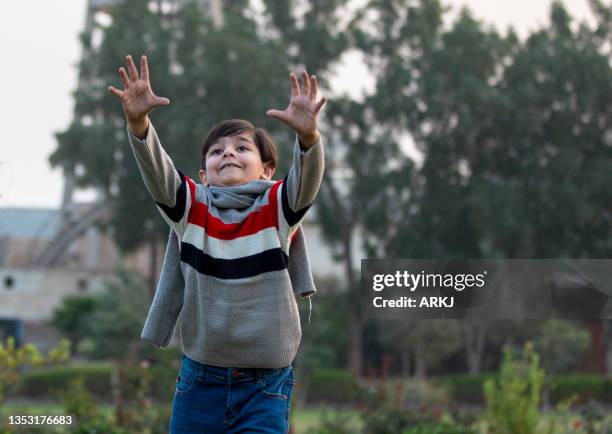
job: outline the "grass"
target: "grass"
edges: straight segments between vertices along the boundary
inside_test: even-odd
[[[356,410],[348,409],[342,409],[331,407],[320,406],[316,407],[310,407],[297,410],[293,413],[291,422],[295,434],[304,434],[311,428],[319,426],[326,414],[331,417],[340,414],[346,415],[349,419],[352,427],[353,427],[357,433],[361,428],[362,423],[359,414]]]

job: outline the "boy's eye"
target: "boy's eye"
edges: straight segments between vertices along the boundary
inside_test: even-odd
[[[211,151],[211,155],[217,155],[221,153],[221,149],[220,149],[216,148],[218,149],[214,149]]]
[[[248,147],[244,145],[240,145],[238,148],[238,150],[243,151],[248,150]]]

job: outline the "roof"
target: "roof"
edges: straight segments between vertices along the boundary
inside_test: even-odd
[[[31,208],[0,208],[0,237],[5,237],[25,239],[52,239],[59,227],[60,221],[60,209]]]

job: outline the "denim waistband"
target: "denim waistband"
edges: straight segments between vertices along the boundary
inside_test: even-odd
[[[257,380],[274,376],[284,371],[291,369],[292,365],[282,368],[252,368],[230,367],[220,367],[201,363],[190,358],[182,353],[181,364],[181,370],[186,369],[196,376],[201,378],[205,375],[209,375],[220,380],[224,380],[230,383],[240,382],[254,379]]]

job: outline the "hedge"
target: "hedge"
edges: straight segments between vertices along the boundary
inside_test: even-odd
[[[579,403],[593,399],[599,402],[612,404],[612,380],[602,375],[586,374],[566,374],[556,376],[553,381],[553,386],[550,391],[550,397],[551,403],[555,404],[576,394]],[[443,377],[432,380],[437,384],[446,387],[452,400],[460,404],[473,404],[484,405],[483,385],[487,379],[496,377],[496,373],[485,373],[477,375],[456,375]]]

